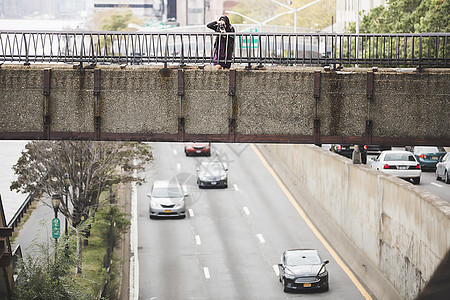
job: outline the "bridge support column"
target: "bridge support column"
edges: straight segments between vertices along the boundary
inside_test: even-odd
[[[50,82],[51,68],[48,68],[44,69],[44,82],[43,93],[44,97],[43,102],[43,138],[46,139],[50,139],[50,111],[49,107],[50,103]]]

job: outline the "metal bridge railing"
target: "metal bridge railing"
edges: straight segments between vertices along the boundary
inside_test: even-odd
[[[214,42],[217,37],[226,37],[226,44],[234,42],[232,64],[279,65],[299,65],[306,66],[329,65],[352,65],[390,67],[450,67],[450,33],[396,34],[358,34],[304,33],[293,34],[267,33],[230,33],[226,34],[210,33],[145,33],[115,32],[11,31],[0,31],[0,62],[21,63],[78,63],[101,64],[150,64],[157,63],[180,64],[211,64],[215,62],[226,62],[226,58],[221,60],[214,59]]]

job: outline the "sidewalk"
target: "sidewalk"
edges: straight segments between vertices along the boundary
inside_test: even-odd
[[[27,255],[34,255],[39,249],[35,247],[39,244],[48,243],[51,248],[54,242],[52,235],[51,226],[51,222],[54,217],[54,212],[51,206],[50,198],[44,198],[35,201],[39,201],[36,208],[32,212],[29,218],[21,227],[17,236],[11,246],[13,250],[19,245],[21,246],[23,258]],[[58,214],[61,224],[61,235],[64,234],[65,219],[62,214]],[[44,204],[49,202],[50,206]]]

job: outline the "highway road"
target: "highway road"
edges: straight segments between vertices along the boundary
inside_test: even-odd
[[[151,143],[155,159],[145,174],[147,182],[137,188],[139,284],[139,299],[288,299],[295,298],[318,299],[370,299],[370,294],[340,260],[334,251],[319,234],[314,233],[309,220],[301,216],[298,206],[284,187],[279,182],[252,146],[245,144],[213,144],[212,157],[186,157],[182,143]],[[321,293],[284,293],[277,277],[277,264],[283,251],[291,248],[313,248],[318,250],[322,258],[331,260],[328,264],[330,291]],[[170,179],[175,176],[188,192],[187,204],[188,216],[184,219],[167,219],[153,220],[149,218],[147,195],[150,191],[152,182],[158,179]],[[202,160],[218,159],[229,165],[229,186],[225,189],[198,189],[196,182],[196,167]]]

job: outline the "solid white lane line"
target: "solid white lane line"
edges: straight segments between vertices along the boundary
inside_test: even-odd
[[[232,185],[234,186],[235,191],[239,191],[239,189],[237,185],[236,184]]]
[[[246,207],[243,208],[245,214],[248,216],[250,215],[250,212],[248,208]]]
[[[180,170],[181,168],[181,164],[179,163],[178,162],[176,166],[177,170]]]
[[[430,183],[433,185],[441,188],[444,186],[433,182]]]
[[[342,260],[313,224],[312,222],[297,202],[293,196],[288,190],[279,177],[267,161],[259,150],[254,144],[250,144],[251,147],[260,159],[263,164],[266,168],[271,174],[283,191],[297,211],[313,232],[329,252],[343,270],[358,289],[366,300],[373,299],[364,287],[359,281],[350,269]]]
[[[173,149],[173,153],[176,157],[177,154],[177,150],[175,149]]]
[[[188,210],[190,217],[194,217],[194,213],[193,209],[188,209]]]
[[[201,245],[201,240],[199,235],[195,235],[196,244],[199,245]]]
[[[206,267],[203,268],[205,278],[207,279],[211,278],[210,277],[209,269]]]
[[[265,243],[265,241],[262,235],[263,234],[257,234],[257,237],[261,243]]]
[[[278,265],[274,265],[272,266],[275,273],[278,278],[279,275],[279,269]]]

